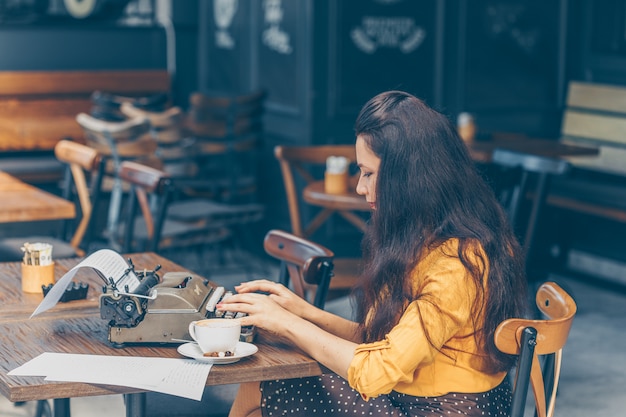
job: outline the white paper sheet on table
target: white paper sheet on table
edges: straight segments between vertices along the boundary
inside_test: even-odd
[[[106,279],[113,278],[116,282],[117,288],[127,288],[131,292],[135,290],[141,282],[132,270],[125,274],[129,268],[128,264],[120,254],[110,249],[102,249],[92,254],[71,269],[61,278],[57,281],[32,314],[31,318],[55,306],[63,295],[79,268],[85,267],[89,267],[93,269]]]
[[[47,352],[40,355],[8,373],[14,376],[44,376],[46,380],[55,381],[77,382],[123,386],[159,392],[201,401],[207,377],[213,364],[186,359],[95,355],[56,353]]]

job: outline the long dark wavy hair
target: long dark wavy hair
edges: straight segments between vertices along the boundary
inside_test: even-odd
[[[479,174],[464,144],[449,119],[412,95],[398,90],[378,94],[364,105],[355,123],[355,132],[381,160],[376,183],[376,206],[363,239],[364,273],[357,304],[357,316],[364,340],[369,342],[382,339],[399,320],[401,313],[411,301],[421,298],[428,299],[428,294],[413,294],[407,278],[422,256],[452,238],[459,240],[458,256],[468,271],[477,289],[477,297],[472,313],[477,342],[486,354],[488,370],[494,372],[509,369],[513,359],[497,350],[493,341],[494,332],[499,322],[511,317],[523,317],[526,311],[526,283],[522,250],[492,190]],[[490,268],[486,283],[483,275],[486,264]],[[478,322],[480,316],[484,318],[484,325]]]

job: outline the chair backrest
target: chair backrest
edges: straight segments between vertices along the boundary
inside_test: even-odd
[[[541,211],[544,205],[551,178],[555,176],[568,174],[570,167],[569,162],[559,159],[505,149],[495,149],[491,160],[493,164],[502,168],[503,172],[499,173],[507,179],[500,178],[501,182],[500,186],[496,186],[496,191],[507,212],[510,221],[515,229],[524,229],[522,241],[527,256],[532,244]],[[525,223],[521,222],[520,213],[530,194],[532,198],[532,207]]]
[[[561,367],[562,349],[566,343],[577,308],[576,304],[570,295],[554,282],[545,282],[539,288],[536,295],[536,304],[540,311],[545,315],[547,319],[539,320],[514,318],[503,321],[497,328],[494,337],[495,344],[499,350],[505,353],[519,356],[510,417],[523,417],[529,381],[532,388],[535,401],[537,417],[552,417],[554,413],[555,401]],[[550,359],[545,362],[546,367],[543,372],[539,359],[540,355],[548,355]]]
[[[173,176],[184,177],[192,176],[197,174],[198,167],[193,158],[193,141],[184,133],[184,121],[185,115],[181,108],[177,106],[169,107],[165,108],[160,111],[152,110],[148,110],[136,106],[131,102],[124,102],[120,107],[121,113],[131,119],[149,119],[151,132],[158,145],[155,152],[163,164],[162,169]]]
[[[94,218],[94,209],[98,204],[104,170],[105,159],[97,150],[82,144],[68,140],[60,140],[55,146],[54,150],[56,158],[67,166],[63,190],[64,198],[71,199],[70,192],[75,189],[79,202],[82,216],[70,241],[70,245],[78,249],[82,243],[90,244],[92,230],[91,226]]]
[[[306,237],[307,233],[303,229],[300,205],[301,194],[299,185],[304,181],[303,186],[322,178],[326,161],[329,156],[344,156],[352,163],[356,163],[356,157],[354,145],[333,145],[311,146],[286,146],[280,145],[275,147],[274,152],[275,156],[279,162],[285,189],[292,231],[297,236]]]
[[[212,178],[218,198],[231,202],[239,200],[250,202],[256,201],[258,155],[263,129],[262,119],[266,94],[263,90],[243,94],[191,93],[189,100],[189,105],[185,126],[190,137],[194,138],[199,168],[199,175],[205,178]]]
[[[158,169],[132,161],[123,161],[120,166],[119,173],[119,178],[130,185],[130,189],[128,201],[127,214],[125,221],[122,252],[129,252],[133,247],[133,239],[135,231],[135,220],[138,206],[144,220],[148,239],[147,250],[156,252],[158,250],[161,234],[167,211],[167,207],[171,189],[170,179],[168,174]],[[156,207],[152,206],[156,201]]]
[[[624,133],[626,129],[626,87],[622,85],[577,81],[569,81],[566,103],[561,124],[561,141],[565,143],[593,147],[598,149],[599,154],[592,158],[573,158],[572,162],[576,167],[595,172],[611,174],[622,176],[626,173],[626,137]]]
[[[264,241],[264,248],[267,254],[281,261],[281,273],[288,273],[296,294],[312,303],[319,308],[323,308],[332,275],[334,253],[323,246],[284,231],[276,230],[270,230],[266,235]]]
[[[80,113],[76,116],[76,120],[83,130],[86,144],[98,150],[104,155],[111,156],[110,164],[118,163],[122,160],[139,160],[143,161],[150,160],[150,165],[157,165],[155,154],[158,144],[151,132],[151,126],[149,118],[137,117],[118,122],[101,120],[85,113]],[[107,171],[111,172],[115,169],[108,166]]]
[[[150,121],[146,118],[135,118],[122,121],[108,121],[102,120],[85,113],[80,113],[76,116],[76,120],[83,129],[86,144],[94,148],[107,157],[107,162],[105,168],[105,177],[102,188],[112,193],[109,202],[107,225],[107,234],[112,237],[115,233],[120,221],[119,216],[121,208],[122,195],[123,191],[121,181],[118,176],[120,165],[122,161],[130,160],[158,168],[162,166],[161,160],[157,157],[156,152],[158,145],[150,130]]]
[[[241,136],[258,131],[263,111],[263,106],[266,95],[264,91],[261,90],[239,95],[227,95],[196,92],[190,95],[187,127],[197,135],[205,138],[226,139],[230,136]]]

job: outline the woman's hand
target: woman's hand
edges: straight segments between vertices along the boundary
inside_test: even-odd
[[[252,325],[266,330],[278,336],[284,336],[287,329],[291,326],[297,326],[298,321],[303,322],[301,319],[281,306],[269,295],[251,292],[232,295],[226,298],[217,304],[216,308],[220,311],[242,312],[248,314],[240,319],[241,325],[246,326]]]
[[[266,280],[255,280],[235,287],[237,293],[222,300],[216,307],[219,311],[241,312],[247,314],[239,319],[243,326],[253,325],[295,345],[332,370],[347,379],[347,370],[354,355],[357,324],[319,309],[310,304],[279,283]]]
[[[310,315],[315,308],[311,304],[294,293],[283,285],[279,283],[267,280],[255,280],[235,286],[235,290],[240,294],[251,293],[255,293],[259,292],[268,294],[269,298],[288,311],[302,318],[309,319],[308,315]]]

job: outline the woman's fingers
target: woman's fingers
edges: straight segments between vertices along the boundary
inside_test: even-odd
[[[246,313],[246,316],[240,318],[242,325],[254,325],[271,330],[275,330],[280,326],[282,321],[285,321],[280,318],[290,314],[278,304],[271,299],[270,296],[256,293],[246,293],[242,294],[236,294],[228,298],[217,304],[216,308],[221,311],[229,311]]]
[[[252,305],[257,304],[267,297],[266,295],[254,293],[239,293],[223,299],[215,306],[219,310],[228,310],[236,306],[238,307],[245,305]]]
[[[273,281],[265,280],[256,280],[252,281],[246,282],[234,287],[238,293],[262,292],[271,293],[275,293],[281,291],[286,288],[281,284]]]

